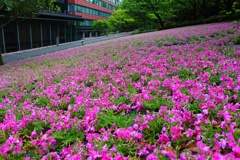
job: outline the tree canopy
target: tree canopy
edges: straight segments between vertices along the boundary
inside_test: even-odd
[[[107,20],[96,20],[98,21],[93,21],[93,22],[92,26],[95,31],[98,31],[103,32],[110,27],[109,21]]]
[[[5,26],[19,17],[23,17],[30,18],[36,16],[36,13],[46,11],[55,9],[54,4],[55,0],[1,0],[0,3],[0,14],[5,16],[7,20],[8,21],[3,22],[0,24],[0,28],[4,27]]]
[[[114,13],[109,17],[109,21],[113,28],[117,31],[121,31],[125,30],[125,31],[129,29],[127,28],[131,28],[130,25],[134,22],[134,18],[128,15],[126,10],[119,9],[119,10],[114,11]]]
[[[54,6],[54,4],[55,0],[0,0],[0,15],[4,15],[5,16],[4,20],[3,18],[0,25],[0,29],[7,25],[18,18],[19,17],[31,18],[37,15],[37,13],[45,11],[58,9],[59,11],[59,8]],[[3,62],[1,52],[0,55],[0,65],[3,65]]]
[[[219,16],[229,14],[234,14],[240,11],[240,0],[123,0],[117,8],[113,15],[109,17],[109,21],[112,26],[118,28],[124,24],[123,20],[133,20],[128,23],[124,29],[127,30],[134,26],[138,28],[142,27],[147,28],[151,28],[153,25],[156,28],[162,28],[171,24],[175,24],[188,21],[196,21],[200,19],[206,19],[210,17]],[[117,16],[120,12],[122,15]]]

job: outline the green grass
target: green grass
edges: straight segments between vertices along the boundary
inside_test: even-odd
[[[104,112],[102,112],[98,114],[97,118],[98,122],[95,126],[97,129],[106,128],[110,128],[112,124],[116,124],[117,127],[122,128],[128,127],[134,124],[134,120],[137,114],[134,112],[130,114],[125,114],[124,112],[116,113],[112,110],[108,109]]]

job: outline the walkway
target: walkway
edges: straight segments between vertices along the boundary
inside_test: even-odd
[[[42,48],[36,48],[28,50],[16,52],[14,53],[7,53],[3,55],[3,59],[4,63],[7,63],[20,60],[37,56],[46,54],[71,48],[82,46],[82,40],[78,40],[80,41],[75,41],[70,43],[66,43],[60,44],[58,47],[57,45],[44,47]],[[112,39],[123,37],[131,35],[131,32],[126,32],[128,33],[122,33],[110,35],[108,37],[106,36],[99,37],[93,38],[95,37],[89,38],[85,38],[84,41],[84,45],[89,44],[95,43]]]

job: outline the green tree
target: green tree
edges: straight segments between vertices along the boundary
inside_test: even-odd
[[[237,0],[219,0],[217,1],[215,0],[215,4],[216,3],[220,6],[224,13],[225,12],[233,12],[233,6],[234,2],[237,2]]]
[[[0,14],[4,15],[7,21],[3,22],[0,27],[1,28],[5,26],[15,20],[19,17],[21,16],[22,17],[31,18],[37,15],[35,14],[37,13],[55,9],[54,5],[55,0],[1,0],[0,3]]]
[[[125,9],[129,11],[129,14],[140,17],[136,14],[140,14],[141,17],[142,15],[142,20],[144,20],[147,18],[149,18],[149,14],[153,14],[156,18],[157,19],[160,26],[164,27],[164,22],[168,17],[172,17],[174,12],[173,11],[173,4],[174,0],[123,0],[123,5],[122,5]]]
[[[110,25],[108,20],[97,20],[93,21],[93,22],[92,26],[95,31],[98,31],[103,32],[109,28],[110,28]]]
[[[0,0],[0,14],[5,16],[2,20],[0,25],[0,29],[4,27],[10,23],[14,21],[19,17],[32,18],[37,15],[36,13],[42,12],[55,9],[58,7],[54,7],[54,4],[55,0]],[[1,52],[0,55],[0,65],[3,65],[3,62]]]
[[[148,14],[146,10],[139,9],[137,5],[137,3],[132,3],[132,1],[130,0],[126,0],[122,1],[118,7],[118,8],[126,11],[126,15],[127,14],[135,20],[134,23],[135,27],[140,28],[140,27],[144,27],[144,29],[146,25],[148,22],[148,18],[149,20]]]
[[[217,0],[219,1],[215,0],[214,1],[214,3],[220,7],[221,11],[220,13],[229,14],[234,14],[236,12],[236,8],[239,7],[240,3],[240,1],[238,0]],[[237,5],[238,3],[238,7]]]
[[[209,5],[211,1],[212,0],[175,0],[175,1],[179,6],[180,10],[184,10],[187,15],[191,18],[195,20],[199,17],[204,13],[206,9]]]
[[[128,15],[126,10],[118,9],[119,10],[115,10],[113,14],[109,17],[109,21],[111,25],[113,28],[113,30],[118,31],[126,31],[131,30],[133,25],[132,25],[134,22],[134,18]]]

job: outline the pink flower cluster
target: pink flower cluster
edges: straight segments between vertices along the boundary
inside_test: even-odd
[[[71,160],[88,159],[121,160],[139,158],[150,160],[154,160],[166,158],[173,159],[197,159],[201,160],[210,159],[216,160],[221,159],[240,159],[240,46],[232,44],[231,39],[239,37],[240,29],[234,23],[220,23],[186,27],[136,35],[119,39],[83,46],[29,59],[7,64],[0,68],[0,158],[6,158],[10,159],[16,155],[26,159],[40,158],[44,160],[73,159]],[[84,137],[63,145],[60,138],[54,138],[54,133],[66,133],[66,137],[73,127],[77,131],[73,133],[83,132]],[[129,117],[123,122],[117,118],[120,114]],[[109,110],[114,111],[112,117],[107,117]],[[112,124],[99,127],[104,123],[108,124],[108,120]],[[199,37],[198,41],[190,41],[195,37]],[[159,45],[163,39],[170,40]],[[180,41],[185,43],[174,43],[172,41]],[[131,120],[131,116],[134,116],[133,121],[127,122]],[[228,30],[235,30],[233,34]]]

